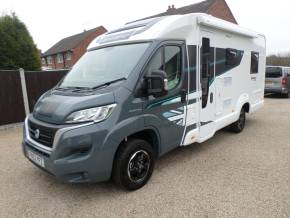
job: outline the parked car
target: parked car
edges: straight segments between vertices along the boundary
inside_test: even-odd
[[[58,85],[40,98],[35,106],[33,113],[26,118],[24,129],[23,151],[25,156],[33,163],[64,181],[74,183],[107,181],[111,178],[120,186],[130,190],[135,190],[145,185],[153,172],[155,159],[180,146],[187,146],[196,142],[201,143],[213,137],[215,132],[227,126],[235,133],[240,133],[245,128],[246,113],[253,113],[264,105],[265,55],[265,36],[236,25],[205,14],[190,14],[156,18],[130,23],[119,29],[107,33],[94,40],[86,53]]]
[[[288,98],[290,98],[290,67],[276,66],[267,66],[266,69],[265,89],[265,93],[276,93],[281,94]]]

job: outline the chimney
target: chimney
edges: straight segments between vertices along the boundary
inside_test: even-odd
[[[174,12],[176,9],[174,4],[170,5],[169,4],[167,11],[168,12]]]

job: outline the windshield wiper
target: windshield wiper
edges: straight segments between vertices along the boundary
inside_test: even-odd
[[[70,86],[63,86],[65,87],[58,86],[60,87],[56,87],[55,90],[66,91],[74,91],[85,90],[89,90],[92,89],[88,87],[84,87]]]
[[[111,85],[112,84],[120,81],[127,80],[125,79],[127,78],[123,77],[121,78],[104,83],[94,87],[86,87],[70,86],[66,86],[62,87],[60,86],[55,88],[55,90],[64,91],[78,92],[82,92],[93,91],[102,87]]]
[[[108,86],[114,83],[125,80],[127,79],[124,77],[121,78],[107,82],[94,87],[89,88],[93,90],[100,88],[104,86]]]

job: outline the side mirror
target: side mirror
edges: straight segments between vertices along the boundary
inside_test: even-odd
[[[154,70],[149,75],[145,77],[147,85],[147,93],[149,97],[151,95],[155,97],[160,97],[165,96],[168,92],[168,84],[167,75],[164,71],[158,70]]]

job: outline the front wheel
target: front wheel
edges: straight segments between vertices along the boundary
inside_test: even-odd
[[[239,119],[234,123],[230,125],[230,130],[235,133],[241,133],[243,130],[245,126],[246,118],[246,113],[244,108],[242,108],[240,114]]]
[[[135,190],[140,188],[145,185],[150,178],[152,174],[154,167],[155,159],[154,152],[151,145],[146,141],[139,139],[131,139],[124,143],[123,143],[118,151],[114,162],[113,177],[114,182],[118,185],[128,190]]]

